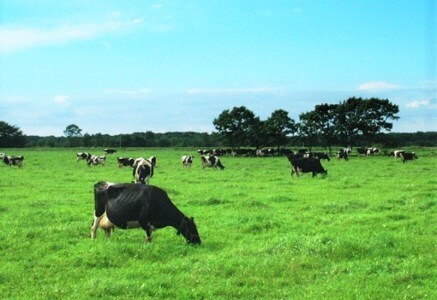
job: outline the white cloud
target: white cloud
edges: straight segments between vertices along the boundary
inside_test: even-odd
[[[431,101],[427,99],[423,99],[425,100],[416,100],[411,102],[406,105],[408,108],[412,108],[415,109],[421,107],[426,107],[431,105]]]
[[[71,97],[64,95],[56,95],[55,97],[54,95],[53,101],[58,104],[64,106],[69,106],[69,98]]]
[[[108,21],[100,23],[88,23],[69,25],[62,25],[52,28],[40,28],[9,26],[0,26],[0,53],[8,53],[39,46],[61,44],[79,40],[91,39],[104,34],[117,32],[124,29],[141,24],[143,22],[140,18],[125,22],[117,21]]]
[[[400,87],[396,85],[391,83],[385,82],[366,82],[368,83],[364,83],[358,86],[357,90],[362,91],[385,91],[397,89]]]

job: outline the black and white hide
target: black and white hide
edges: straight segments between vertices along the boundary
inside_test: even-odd
[[[150,179],[153,177],[154,171],[154,165],[147,159],[141,158],[137,158],[134,163],[132,167],[133,167],[133,176],[135,180],[135,183],[149,184]]]

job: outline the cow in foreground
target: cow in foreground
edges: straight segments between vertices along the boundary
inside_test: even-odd
[[[288,158],[292,166],[292,170],[291,173],[292,177],[295,173],[299,178],[299,172],[306,173],[310,172],[312,173],[312,177],[314,177],[319,173],[326,175],[327,175],[327,170],[325,170],[321,164],[319,159],[313,158],[309,158],[291,157],[289,156]]]
[[[94,214],[94,218],[91,229],[91,238],[95,239],[97,235],[98,226],[104,229],[109,238],[114,227],[125,229],[141,227],[145,232],[147,242],[151,242],[153,230],[170,226],[174,227],[177,231],[177,235],[182,234],[188,243],[196,244],[200,244],[201,241],[194,219],[186,216],[173,204],[165,191],[155,186],[136,184],[115,184],[101,181],[94,184],[95,209]]]
[[[201,156],[202,167],[204,168],[207,167],[214,167],[218,168],[222,170],[225,168],[222,164],[219,157],[211,155],[207,156]]]

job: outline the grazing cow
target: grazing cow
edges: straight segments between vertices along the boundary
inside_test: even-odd
[[[181,157],[181,161],[183,166],[187,167],[191,167],[193,160],[194,156],[189,156],[185,155]]]
[[[339,159],[345,159],[347,162],[348,158],[348,153],[350,152],[343,150],[345,149],[341,149],[337,152],[337,156],[335,156]]]
[[[104,166],[106,161],[106,157],[105,156],[101,156],[91,155],[91,156],[87,161],[88,166],[94,165],[98,165],[100,164]]]
[[[405,153],[405,150],[395,150],[394,152],[393,150],[393,155],[395,159],[397,158],[401,158],[403,157],[403,153]]]
[[[375,155],[379,153],[380,151],[380,149],[378,148],[372,147],[368,147],[366,150],[366,155]]]
[[[106,154],[112,154],[116,152],[117,150],[110,148],[105,148],[104,151]]]
[[[201,156],[202,167],[204,168],[207,167],[214,167],[218,168],[222,170],[225,168],[222,164],[219,157],[211,155],[207,157],[205,156]]]
[[[80,152],[76,154],[77,158],[77,162],[81,160],[89,161],[87,160],[90,159],[92,155],[90,153],[84,152]]]
[[[101,181],[94,185],[94,193],[95,203],[94,218],[91,229],[91,238],[95,239],[97,235],[97,228],[100,226],[110,237],[111,231],[115,226],[123,229],[141,227],[145,232],[147,242],[151,242],[153,230],[170,226],[174,227],[177,231],[177,235],[182,234],[188,243],[197,244],[202,244],[194,219],[186,216],[173,204],[165,191],[155,186],[136,184],[113,184]]]
[[[418,158],[415,153],[416,152],[405,152],[402,154],[403,162],[404,163],[409,160],[413,160],[418,159]]]
[[[136,159],[132,167],[133,167],[133,176],[135,179],[135,183],[149,184],[149,182],[154,173],[154,167],[152,163],[147,159],[145,159],[141,157]]]
[[[23,166],[24,156],[9,156],[3,153],[0,154],[0,158],[6,165],[13,166],[17,166],[21,168]]]
[[[133,158],[119,157],[118,156],[117,161],[119,167],[128,166],[133,166],[135,160]]]
[[[299,172],[306,173],[310,172],[312,173],[312,177],[314,177],[319,173],[327,175],[327,170],[324,169],[321,164],[319,159],[315,158],[293,158],[289,159],[292,165],[292,169],[291,173],[292,177],[295,173],[299,178]]]

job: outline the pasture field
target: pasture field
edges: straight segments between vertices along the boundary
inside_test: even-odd
[[[404,163],[391,157],[351,157],[349,161],[321,161],[329,176],[312,178],[309,173],[295,179],[290,176],[290,165],[286,157],[256,158],[221,157],[226,170],[202,169],[195,149],[119,149],[115,155],[109,155],[105,166],[88,167],[84,161],[76,162],[76,152],[86,151],[102,155],[101,149],[4,149],[0,151],[12,155],[25,155],[24,168],[0,166],[0,294],[3,299],[111,298],[168,299],[437,299],[436,248],[437,148],[417,148],[418,160]],[[202,241],[202,246],[190,246],[171,226],[156,231],[152,243],[144,243],[144,233],[141,229],[124,230],[116,229],[109,240],[100,229],[96,240],[89,239],[93,212],[93,186],[97,181],[128,182],[132,180],[131,168],[118,168],[115,159],[119,156],[157,156],[158,162],[151,184],[164,188],[176,206],[188,216],[194,216]],[[180,155],[196,154],[192,168],[181,167]]]

